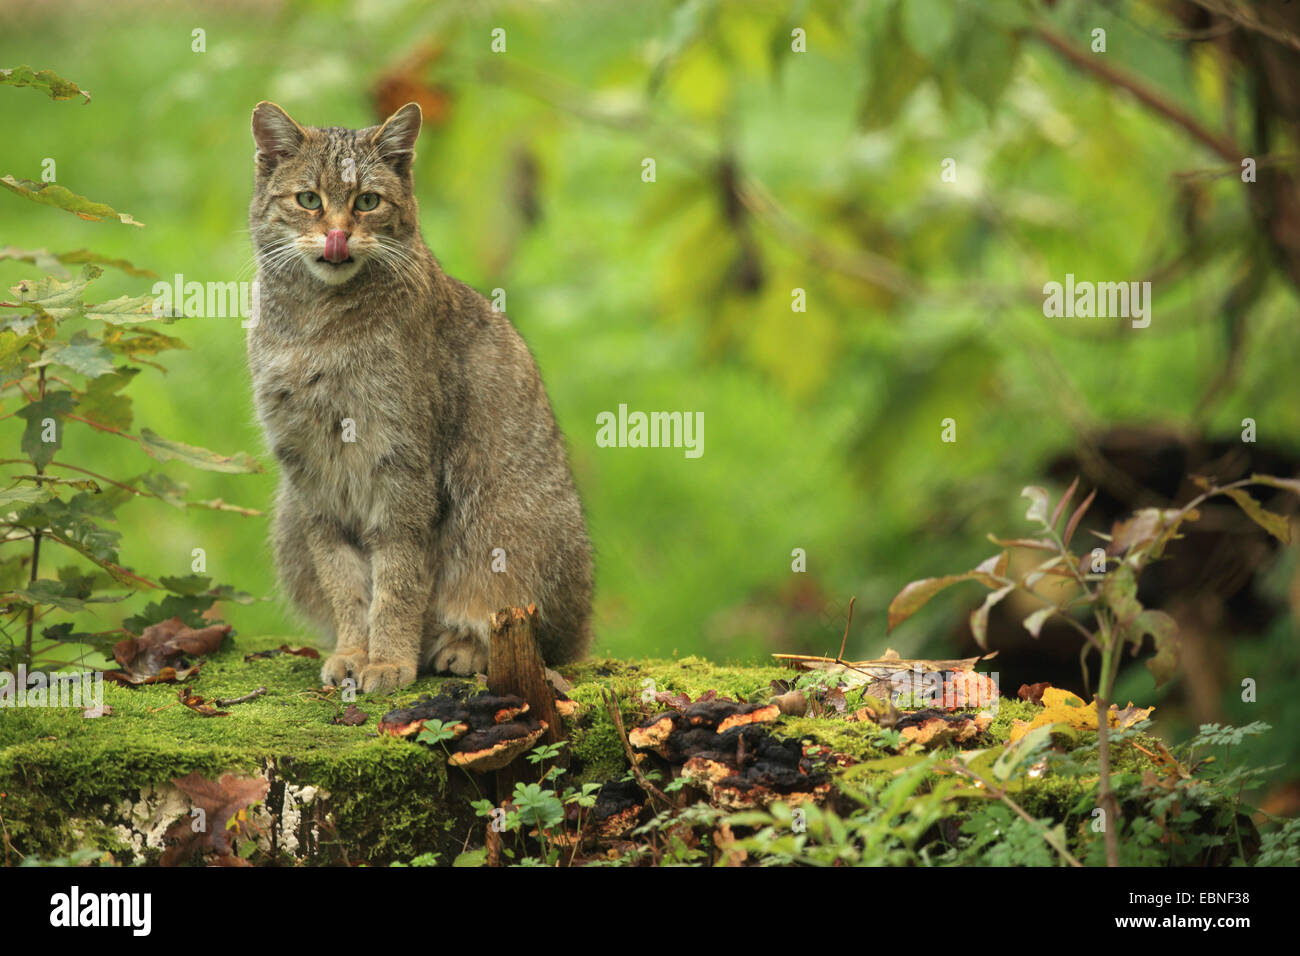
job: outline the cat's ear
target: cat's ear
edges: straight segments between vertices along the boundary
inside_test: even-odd
[[[256,161],[262,170],[269,172],[283,159],[296,153],[306,137],[305,131],[279,105],[263,100],[255,108],[252,115],[252,133],[257,148]]]
[[[414,146],[420,132],[422,120],[422,111],[418,104],[413,102],[405,105],[392,114],[372,136],[372,141],[380,156],[400,175],[405,175],[409,171],[414,155]]]

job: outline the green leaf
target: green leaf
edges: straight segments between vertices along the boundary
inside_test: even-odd
[[[180,509],[186,508],[185,496],[189,491],[189,486],[184,483],[175,481],[165,474],[151,472],[140,476],[138,480],[147,490],[156,495],[166,503]]]
[[[661,41],[659,55],[650,72],[647,92],[652,96],[660,89],[672,66],[685,50],[705,28],[716,10],[718,0],[685,0],[673,10],[668,36]]]
[[[1289,491],[1300,496],[1300,479],[1294,479],[1280,478],[1275,476],[1259,474],[1252,474],[1250,480],[1252,482],[1261,484]]]
[[[1225,494],[1232,498],[1250,518],[1285,545],[1290,544],[1290,524],[1284,516],[1267,510],[1247,492],[1240,488],[1224,489]]]
[[[147,428],[140,432],[141,443],[147,453],[159,461],[180,460],[200,469],[224,473],[257,473],[263,470],[261,464],[242,451],[227,457],[202,448],[164,439]]]
[[[981,648],[987,649],[987,621],[990,610],[1014,589],[1016,585],[1012,584],[1003,587],[987,595],[983,603],[970,616],[970,624],[973,636]]]
[[[35,265],[44,272],[57,274],[60,278],[66,277],[67,271],[57,256],[44,249],[32,250],[21,249],[13,246],[0,247],[0,260],[8,259],[18,261],[24,261]]]
[[[167,350],[181,350],[189,348],[184,342],[177,338],[165,335],[153,328],[136,325],[111,327],[104,330],[103,337],[104,344],[116,354],[124,355],[134,359],[143,356],[152,356]],[[161,321],[168,324],[171,320],[165,317]]]
[[[1129,627],[1141,613],[1143,609],[1137,598],[1137,584],[1135,572],[1131,564],[1124,562],[1106,576],[1101,589],[1101,597],[1111,609],[1122,627]]]
[[[85,391],[77,396],[78,416],[99,424],[120,430],[128,429],[132,421],[132,401],[130,397],[118,394],[138,373],[140,369],[123,366],[108,374],[100,375],[87,384]]]
[[[1037,486],[1027,486],[1021,491],[1021,496],[1029,498],[1031,503],[1025,519],[1036,522],[1048,527],[1049,515],[1049,496],[1046,490]]]
[[[38,203],[66,210],[85,220],[98,221],[115,218],[124,224],[143,227],[143,223],[136,221],[130,214],[119,213],[106,204],[95,202],[72,192],[64,187],[54,183],[39,183],[24,179],[18,179],[11,175],[0,176],[0,184],[19,195]]]
[[[1018,774],[1022,765],[1033,757],[1049,743],[1054,725],[1044,725],[1029,731],[1017,741],[1005,748],[993,765],[993,774],[999,781],[1006,781]]]
[[[962,41],[956,58],[957,70],[962,86],[992,114],[1013,76],[1018,63],[1020,47],[1019,37],[1015,33],[981,24],[962,31]]]
[[[50,579],[38,579],[23,589],[15,589],[0,597],[0,603],[18,602],[28,606],[50,605],[69,612],[79,612],[85,610],[85,600],[67,594],[68,589],[64,582]]]
[[[0,333],[0,372],[6,380],[13,378],[21,378],[26,367],[22,354],[37,338],[37,333],[30,329],[21,334],[11,329],[2,329]]]
[[[107,562],[112,566],[104,568],[112,573],[117,559],[116,546],[121,534],[100,527],[95,518],[112,518],[110,502],[105,501],[106,495],[94,495],[80,491],[66,502],[56,499],[30,505],[18,514],[17,522],[20,526],[36,530],[42,530],[61,539],[60,543],[72,548],[97,563]]]
[[[9,506],[15,504],[27,504],[46,501],[53,497],[53,493],[48,489],[39,485],[35,487],[19,485],[0,492],[0,508],[5,512],[10,511]]]
[[[82,310],[82,294],[90,282],[102,275],[102,269],[92,265],[86,265],[77,277],[67,280],[61,280],[51,276],[46,276],[37,281],[25,280],[10,288],[10,292],[19,299],[15,307],[32,308],[61,320]]]
[[[1139,641],[1143,635],[1148,634],[1152,636],[1156,649],[1155,655],[1147,661],[1147,667],[1155,678],[1156,686],[1160,687],[1171,679],[1176,672],[1179,658],[1178,633],[1176,621],[1167,613],[1155,609],[1142,611],[1134,620],[1133,626]]]
[[[929,64],[904,40],[898,5],[892,5],[871,33],[868,61],[870,74],[865,96],[859,110],[859,122],[865,130],[881,129],[895,119],[910,96],[930,75]],[[871,4],[869,8],[882,8],[883,4]]]
[[[1017,547],[1054,552],[1058,550],[1055,544],[1049,539],[1016,538],[1012,539],[1001,539],[991,533],[987,535],[988,540],[1005,548]]]
[[[991,557],[969,572],[909,582],[890,602],[888,614],[888,630],[892,629],[913,615],[939,592],[956,583],[971,580],[978,581],[991,589],[1002,588],[1007,583],[1003,579],[1010,557],[1005,551]]]
[[[1034,638],[1038,638],[1044,624],[1049,617],[1056,612],[1056,608],[1049,606],[1040,609],[1032,613],[1023,620],[1022,624],[1026,629]]]
[[[248,592],[236,590],[232,585],[219,585],[207,591],[206,595],[217,601],[235,602],[244,605],[251,605],[258,599]]]
[[[24,315],[6,315],[0,318],[0,328],[11,331],[20,336],[26,337],[36,329],[41,317],[36,312]]]
[[[205,595],[188,596],[169,594],[159,602],[151,602],[139,613],[123,620],[122,627],[135,634],[141,634],[148,626],[168,620],[173,617],[178,617],[188,626],[199,629],[214,622],[205,620],[202,615],[211,608],[215,601],[212,597]]]
[[[970,574],[983,581],[990,587],[1001,586],[1004,582],[1000,580],[991,583],[984,580],[986,575],[999,579],[1004,577],[1009,565],[1009,552],[1005,550],[992,556],[979,564]]]
[[[0,247],[0,260],[7,259],[29,262],[46,272],[54,273],[61,278],[66,277],[67,271],[63,266],[93,264],[115,268],[129,275],[144,278],[158,278],[157,274],[150,270],[139,268],[124,259],[116,259],[84,249],[54,254],[45,249],[26,250],[11,246]]]
[[[22,451],[41,469],[51,461],[58,449],[62,447],[63,419],[75,406],[74,396],[68,391],[47,392],[46,396],[18,410],[16,414],[27,421],[21,443]],[[48,442],[43,439],[49,419],[54,421],[53,440]]]
[[[119,633],[100,635],[87,632],[74,632],[72,622],[63,622],[42,629],[42,637],[48,641],[81,644],[98,651],[111,658],[113,647],[123,636]],[[98,600],[104,601],[113,601],[122,600],[130,596],[126,594]]]
[[[99,304],[85,306],[82,313],[89,319],[119,326],[152,321],[173,321],[170,316],[155,315],[153,309],[155,299],[151,294],[132,297],[124,296]]]
[[[172,592],[186,596],[195,596],[208,591],[212,583],[211,577],[197,574],[191,574],[184,576],[165,576],[159,578],[159,583]]]
[[[49,475],[15,475],[15,479],[35,482],[38,486],[50,485],[73,488],[80,491],[88,491],[94,494],[100,493],[101,489],[97,481],[90,478],[79,479],[58,477]]]
[[[73,82],[66,80],[49,70],[33,70],[27,65],[0,70],[0,84],[22,87],[30,87],[46,93],[54,100],[59,101],[74,99],[78,96],[83,97],[83,105],[90,102],[91,96],[89,92],[80,88]]]
[[[939,56],[948,46],[954,34],[956,5],[950,0],[905,0],[900,5],[901,21],[903,33],[911,47],[933,64],[939,61]]]
[[[914,614],[939,592],[956,583],[970,579],[968,574],[958,574],[909,582],[891,601],[888,611],[888,629],[891,630]]]
[[[978,24],[979,29],[991,24],[1010,29],[1030,26],[1035,15],[1033,4],[1037,0],[1004,0],[1004,2],[982,4],[972,8],[986,23]],[[971,28],[978,28],[973,23]]]
[[[84,331],[77,331],[69,342],[48,349],[40,361],[33,363],[31,367],[38,367],[51,364],[61,365],[91,379],[113,372],[112,353],[97,340],[92,338]]]
[[[485,865],[487,858],[487,848],[483,847],[461,853],[453,859],[452,867],[481,867]]]

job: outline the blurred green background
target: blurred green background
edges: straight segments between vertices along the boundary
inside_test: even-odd
[[[426,109],[415,174],[425,237],[446,270],[483,291],[506,289],[509,315],[534,350],[567,440],[597,553],[597,649],[611,655],[703,654],[724,661],[780,651],[835,654],[849,596],[858,598],[848,655],[946,655],[961,649],[952,636],[977,595],[958,589],[886,638],[885,605],[907,580],[965,569],[992,552],[984,534],[1026,531],[1019,491],[1087,429],[1147,422],[1233,439],[1248,415],[1271,444],[1300,453],[1300,335],[1294,286],[1271,264],[1237,170],[1148,106],[1056,55],[1040,28],[1142,81],[1207,125],[1249,129],[1250,81],[1220,45],[1190,40],[1182,3],[853,2],[423,3],[365,0],[332,3],[0,4],[0,63],[51,69],[93,93],[89,106],[4,89],[2,172],[35,179],[52,156],[62,185],[136,216],[147,228],[96,223],[0,194],[0,244],[59,251],[87,247],[190,282],[253,278],[246,219],[253,179],[249,113],[260,99],[276,100],[304,125],[368,126],[413,95]],[[137,426],[222,452],[253,451],[267,466],[264,475],[232,476],[165,467],[201,497],[266,508],[276,479],[254,420],[238,319],[197,318],[167,328],[189,344],[132,384]],[[122,509],[123,563],[156,574],[186,574],[198,546],[214,579],[274,599],[265,521],[139,501]],[[1043,317],[1041,285],[1069,274],[1093,280],[1155,279],[1152,327],[1138,332],[1115,320]],[[634,410],[703,411],[705,450],[596,448],[596,415],[623,404]],[[151,464],[134,445],[70,427],[64,456],[125,477]],[[1295,622],[1286,613],[1234,662],[1297,678]],[[239,631],[307,635],[277,599],[225,609]],[[1241,343],[1221,319],[1222,298],[1252,268],[1260,272]],[[148,292],[150,282],[110,270],[96,284],[96,299]],[[1121,693],[1158,701],[1145,670],[1133,670]],[[36,271],[24,263],[0,262],[5,288]],[[1268,580],[1280,599],[1295,564],[1290,554]],[[1107,52],[1090,53],[1093,29],[1106,30]],[[957,442],[939,441],[946,417],[957,420]],[[806,549],[807,573],[792,573],[794,548]],[[16,454],[20,426],[8,421],[7,454]],[[806,290],[807,311],[791,311],[793,289]],[[491,52],[493,29],[505,30],[506,53]],[[1232,379],[1210,394],[1231,353]],[[955,159],[956,182],[942,180],[943,159]],[[791,51],[793,30],[805,31],[806,52]],[[644,159],[656,160],[655,182],[642,181]]]

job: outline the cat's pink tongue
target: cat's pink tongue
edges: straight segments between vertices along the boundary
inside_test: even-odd
[[[347,235],[343,229],[333,229],[328,232],[326,239],[324,254],[324,260],[333,263],[340,263],[348,259]]]

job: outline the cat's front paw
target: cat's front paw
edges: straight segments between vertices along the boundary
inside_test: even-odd
[[[356,680],[368,663],[367,654],[363,651],[353,651],[333,654],[326,659],[322,667],[321,676],[324,686],[336,686],[342,684],[347,677]]]
[[[438,673],[449,673],[456,676],[471,676],[477,673],[485,673],[488,666],[488,653],[482,642],[475,637],[467,635],[450,640],[437,649],[432,659],[432,669]]]
[[[414,663],[404,663],[384,661],[375,661],[366,665],[360,672],[360,689],[363,693],[385,694],[412,683],[416,675],[416,667]]]

